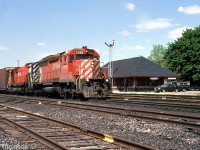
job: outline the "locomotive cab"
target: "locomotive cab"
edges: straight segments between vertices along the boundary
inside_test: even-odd
[[[63,65],[64,67],[67,63],[68,65],[68,72],[72,72],[73,76],[75,80],[75,89],[76,93],[78,93],[87,98],[92,97],[102,97],[107,96],[109,87],[109,85],[106,81],[105,78],[100,71],[100,65],[99,54],[93,49],[88,49],[87,47],[84,47],[80,48],[74,49],[63,55],[63,60],[62,58]]]

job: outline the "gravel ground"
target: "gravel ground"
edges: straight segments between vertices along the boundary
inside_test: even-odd
[[[23,144],[21,141],[16,139],[11,135],[4,131],[0,128],[0,150],[13,149],[17,150],[15,149],[24,150],[28,150],[28,146],[27,144]]]
[[[87,112],[79,111],[71,109],[64,109],[60,107],[54,107],[45,105],[33,104],[19,103],[14,105],[15,107],[23,109],[30,112],[37,113],[50,117],[78,125],[84,126],[84,127],[93,129],[93,130],[120,137],[134,141],[139,142],[143,144],[155,147],[161,150],[179,149],[184,150],[189,149],[196,150],[200,150],[200,130],[193,130],[185,128],[182,128],[178,126],[161,123],[157,123],[135,119],[127,117],[112,115],[99,114]]]

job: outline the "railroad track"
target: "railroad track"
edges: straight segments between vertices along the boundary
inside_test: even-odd
[[[39,114],[35,114],[11,107],[5,106],[1,104],[0,114],[1,120],[5,121],[8,123],[13,125],[27,133],[32,137],[36,139],[48,147],[52,149],[89,149],[150,149],[154,149],[154,148],[133,142],[129,141],[116,137],[104,134],[82,127],[57,120],[43,116]]]
[[[197,102],[200,102],[200,101],[196,100],[191,103],[188,102],[188,100],[186,104],[185,101],[180,101],[182,100],[176,101],[178,102],[172,100],[166,101],[166,99],[157,99],[154,101],[147,99],[142,99],[144,98],[137,100],[129,99],[123,98],[125,99],[113,99],[101,100],[97,99],[93,100],[88,100],[94,103],[95,102],[105,104],[114,104],[112,103],[119,104],[128,104],[129,106],[132,105],[142,105],[148,107],[148,106],[153,107],[159,107],[157,108],[163,107],[165,109],[172,109],[186,111],[191,112],[189,111],[196,113],[200,112],[200,104]],[[20,96],[8,95],[4,95],[0,94],[0,97],[5,97],[9,98],[10,97],[12,98],[11,101],[14,99],[16,99]],[[28,98],[35,99],[39,99],[36,97],[30,97]],[[46,100],[46,98],[42,98],[40,97],[38,98],[42,100]],[[47,99],[50,100],[56,100],[54,99]],[[139,96],[141,96],[140,94]]]
[[[39,103],[43,104],[48,105],[59,107],[63,107],[71,109],[76,109],[80,111],[90,111],[98,113],[104,113],[109,114],[122,116],[131,117],[139,119],[144,119],[149,121],[158,122],[164,122],[164,123],[180,125],[184,127],[191,128],[195,128],[200,129],[200,117],[196,116],[185,115],[181,115],[168,113],[163,113],[152,111],[148,111],[135,109],[131,109],[116,107],[102,105],[96,104],[76,103],[78,102],[60,100],[46,99],[30,99],[30,96],[28,102],[26,98],[25,97],[23,102],[26,103]]]
[[[110,104],[114,104],[112,103],[119,104],[126,104],[130,106],[141,105],[146,107],[149,108],[153,107],[158,108],[162,108],[172,110],[179,110],[191,112],[197,113],[200,112],[200,106],[199,104],[189,103],[173,102],[157,101],[141,100],[127,100],[111,99],[113,100],[99,101],[98,102],[99,103],[101,103],[106,104],[104,103]],[[97,100],[93,101],[94,102],[96,102],[96,101]]]
[[[80,111],[86,110],[84,111],[90,111],[98,113],[103,113],[107,114],[123,116],[146,120],[151,121],[162,122],[166,123],[179,125],[190,128],[196,128],[200,129],[200,117],[191,116],[172,114],[166,113],[162,113],[151,111],[147,111],[132,109],[128,109],[112,107],[99,105],[83,104],[70,102],[56,101],[52,103],[53,102],[47,102],[45,101],[41,102],[40,100],[40,103],[42,103],[53,106],[69,108],[70,109],[76,109]]]
[[[112,99],[117,99],[134,100],[145,100],[158,102],[159,101],[170,102],[174,102],[189,103],[200,104],[200,96],[195,96],[179,95],[169,95],[159,94],[161,95],[155,94],[157,95],[153,94],[117,94],[111,93],[113,94],[109,94],[109,98]]]

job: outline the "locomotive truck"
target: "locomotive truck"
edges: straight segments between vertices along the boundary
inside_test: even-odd
[[[7,79],[7,81],[1,84],[0,91],[3,86],[5,90],[5,86],[9,93],[41,96],[58,95],[65,98],[65,99],[70,98],[79,97],[83,98],[102,97],[107,97],[110,87],[109,81],[105,78],[105,73],[101,71],[100,64],[100,57],[98,53],[94,49],[90,49],[85,46],[81,48],[76,48],[59,53],[54,55],[50,55],[38,61],[33,63],[29,63],[22,67],[11,68],[7,69],[5,68],[0,70],[0,78],[4,78],[2,74],[5,76],[9,76],[5,80]],[[4,73],[2,72],[4,69]]]

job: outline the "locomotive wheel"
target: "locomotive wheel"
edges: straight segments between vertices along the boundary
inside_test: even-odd
[[[64,92],[64,98],[65,100],[70,98],[70,93],[66,92],[65,94]]]
[[[100,89],[98,92],[100,100],[101,99],[103,99],[103,95],[104,95],[102,91]]]
[[[67,98],[68,100],[67,93],[64,93],[64,97],[65,101]]]
[[[79,97],[81,101],[85,101],[89,99],[87,98],[82,94],[79,94]]]

